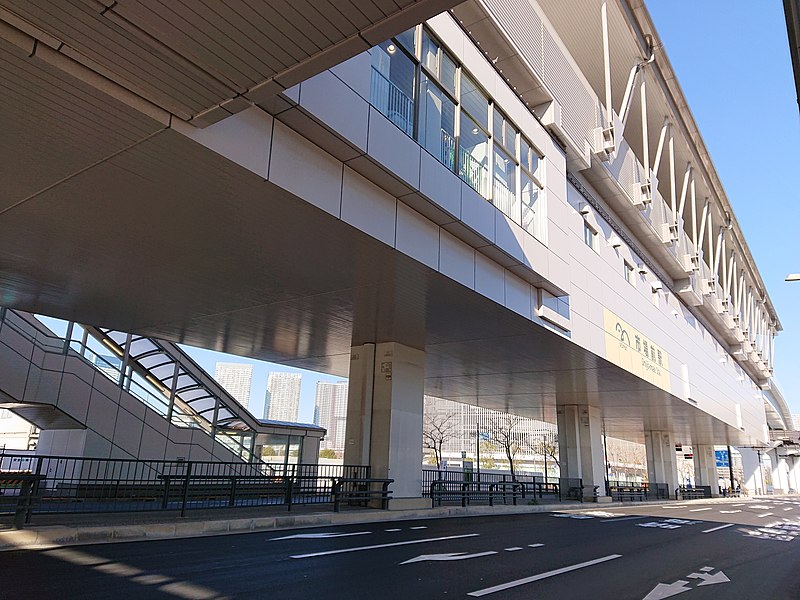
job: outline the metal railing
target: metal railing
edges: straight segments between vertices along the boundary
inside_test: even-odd
[[[371,87],[371,104],[385,116],[408,135],[413,137],[414,119],[414,101],[399,88],[376,69],[372,66]]]
[[[521,216],[516,194],[511,190],[499,179],[495,178],[493,182],[493,190],[492,201],[493,205],[510,218],[517,223],[520,223]]]
[[[226,462],[142,460],[25,455],[0,453],[0,515],[11,515],[19,510],[23,488],[20,476],[27,476],[35,480],[26,503],[27,523],[34,514],[131,512],[136,511],[179,511],[182,517],[190,510],[262,506],[267,505],[286,505],[290,511],[292,505],[332,503],[334,485],[344,480],[338,489],[347,489],[351,482],[370,478],[370,466],[355,465],[282,464]]]
[[[466,148],[461,147],[459,150],[459,165],[460,175],[462,179],[484,198],[488,198],[487,180],[488,178],[488,168],[482,162],[475,159]]]
[[[487,473],[453,471],[430,469],[422,469],[422,497],[430,497],[431,485],[435,482],[440,482],[445,484],[437,500],[446,503],[461,503],[463,494],[458,493],[458,484],[478,482],[482,484],[504,484],[517,483],[523,486],[525,497],[538,500],[555,502],[570,500],[582,501],[583,497],[582,479],[560,478],[545,478],[539,475],[517,474]],[[452,494],[444,493],[444,490],[452,490]]]

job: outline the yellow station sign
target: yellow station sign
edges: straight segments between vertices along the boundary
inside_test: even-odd
[[[604,308],[604,322],[606,359],[615,364],[666,391],[671,393],[671,388],[668,355],[665,350],[656,344],[609,310]]]

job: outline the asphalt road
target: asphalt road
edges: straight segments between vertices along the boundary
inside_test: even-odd
[[[378,523],[188,539],[68,547],[49,550],[0,552],[0,599],[145,598],[393,599],[409,600],[450,598],[531,599],[655,600],[680,595],[682,600],[720,599],[753,600],[800,599],[800,501],[788,498],[727,503],[604,506],[590,505],[579,511]]]

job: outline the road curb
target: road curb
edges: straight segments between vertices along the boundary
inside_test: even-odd
[[[418,520],[451,517],[487,516],[507,514],[520,514],[572,510],[594,506],[590,504],[569,503],[554,505],[516,505],[487,507],[441,507],[400,511],[382,510],[335,513],[331,512],[304,514],[291,514],[263,517],[186,521],[117,525],[65,526],[32,526],[23,530],[0,531],[0,552],[21,549],[31,550],[44,549],[62,546],[200,537],[278,530],[389,521]]]
[[[439,507],[428,509],[400,510],[372,510],[339,513],[327,512],[304,514],[290,514],[260,517],[187,521],[178,520],[166,522],[116,525],[66,526],[32,526],[23,530],[0,531],[0,552],[21,549],[32,550],[74,545],[172,539],[235,534],[278,530],[388,521],[419,520],[452,517],[484,516],[582,510],[601,510],[626,506],[657,505],[676,501],[661,500],[627,503],[600,504],[586,503],[572,503],[529,505],[514,505],[459,507]],[[681,503],[705,503],[722,504],[742,501],[741,497],[685,500]]]

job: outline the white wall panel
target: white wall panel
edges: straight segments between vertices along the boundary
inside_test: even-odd
[[[398,201],[368,180],[349,168],[345,167],[342,191],[342,220],[364,231],[373,237],[393,247],[395,240],[396,206]]]

